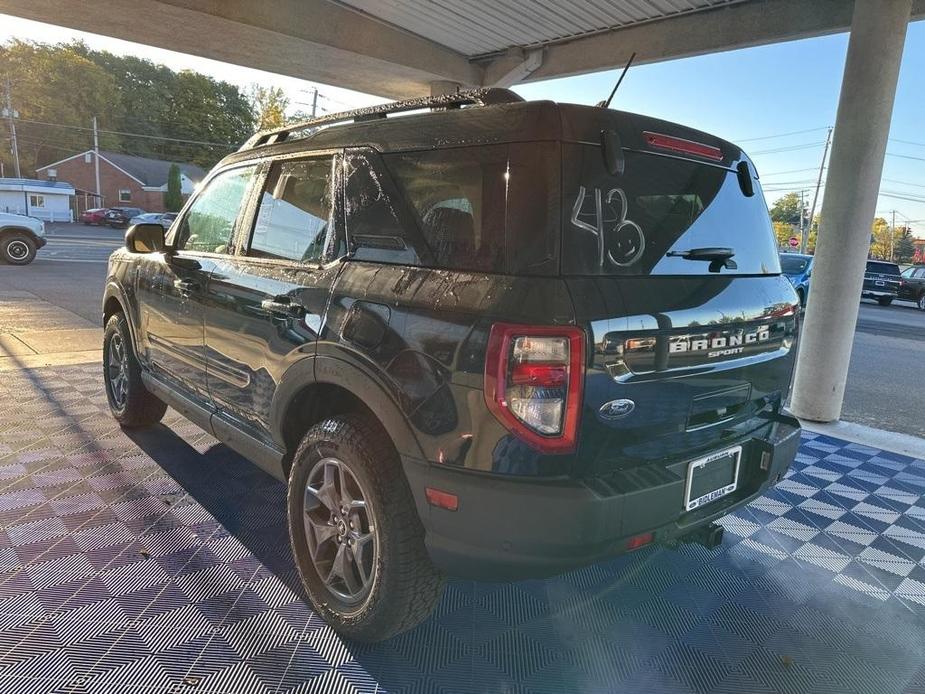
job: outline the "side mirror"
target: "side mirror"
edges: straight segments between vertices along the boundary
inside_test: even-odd
[[[162,252],[165,247],[165,229],[159,224],[155,224],[144,223],[134,225],[128,228],[125,235],[125,245],[129,252],[136,253],[149,253]]]

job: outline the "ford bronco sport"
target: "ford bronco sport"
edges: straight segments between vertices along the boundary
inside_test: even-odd
[[[507,90],[488,89],[363,109],[258,134],[215,168],[166,233],[159,225],[135,225],[110,260],[103,307],[105,388],[113,414],[126,427],[157,423],[168,404],[288,486],[289,540],[311,604],[341,635],[375,641],[411,628],[432,612],[447,575],[496,580],[549,576],[654,542],[718,541],[722,530],[712,522],[758,496],[784,475],[799,445],[799,424],[781,411],[793,369],[799,309],[796,293],[782,274],[766,207],[753,165],[738,147],[715,137],[671,123],[613,110],[522,99]]]

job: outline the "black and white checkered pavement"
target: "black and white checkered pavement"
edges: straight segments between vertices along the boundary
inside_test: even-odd
[[[721,548],[650,549],[552,579],[502,585],[452,581],[435,615],[418,629],[374,647],[345,644],[306,606],[288,548],[283,487],[171,411],[162,426],[145,432],[123,432],[108,415],[98,365],[16,371],[0,379],[0,692],[190,692],[871,692],[925,692],[925,462],[808,433],[791,473],[776,489],[723,521],[727,539]]]

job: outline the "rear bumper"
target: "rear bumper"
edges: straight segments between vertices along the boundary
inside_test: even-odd
[[[801,429],[796,419],[777,414],[746,439],[724,442],[720,449],[740,444],[744,446],[738,490],[690,513],[682,510],[687,460],[663,467],[624,472],[589,481],[566,480],[538,481],[454,471],[408,459],[402,460],[425,528],[427,549],[434,563],[450,575],[483,580],[515,580],[549,576],[624,553],[629,538],[652,531],[656,542],[669,541],[687,534],[753,500],[784,475],[797,453]],[[457,494],[460,506],[455,512],[429,506],[423,498],[427,486]]]

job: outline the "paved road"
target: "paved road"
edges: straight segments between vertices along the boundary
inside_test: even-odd
[[[862,301],[854,344],[842,419],[885,429],[925,437],[925,314],[909,304],[897,303],[889,307],[881,307],[874,302]],[[32,265],[22,268],[3,266],[0,270],[0,291],[29,291],[49,305],[58,307],[98,326],[100,302],[108,254],[122,243],[124,231],[77,225],[49,225],[49,242]]]
[[[842,418],[847,421],[856,422],[883,429],[925,437],[925,312],[920,311],[911,304],[897,303],[889,307],[881,307],[874,302],[862,301],[853,348]]]

